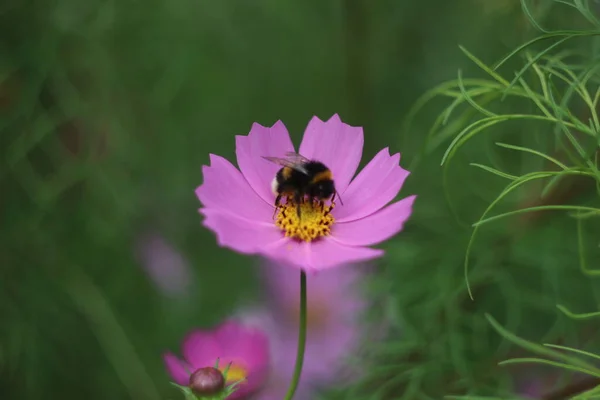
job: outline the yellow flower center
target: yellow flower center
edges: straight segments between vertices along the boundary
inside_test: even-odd
[[[308,201],[302,200],[299,206],[300,212],[298,216],[298,205],[289,197],[286,202],[280,205],[277,211],[275,225],[284,231],[286,237],[294,238],[309,242],[318,238],[329,235],[331,231],[331,227],[336,219],[330,214],[336,203],[326,205],[318,200]]]
[[[227,373],[227,377],[226,382],[231,383],[246,379],[248,375],[247,370],[239,364],[232,363]],[[218,368],[222,373],[223,373],[227,367],[227,364],[224,364]]]

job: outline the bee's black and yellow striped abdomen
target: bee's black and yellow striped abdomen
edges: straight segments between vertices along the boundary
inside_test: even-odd
[[[316,173],[311,181],[311,185],[316,183],[325,181],[329,181],[333,179],[332,172],[328,169],[324,170],[324,171]]]

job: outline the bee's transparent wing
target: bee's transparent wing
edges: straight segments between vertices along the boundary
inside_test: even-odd
[[[298,153],[294,152],[286,152],[285,155],[286,158],[294,163],[299,164],[303,164],[312,161]]]
[[[308,171],[303,167],[302,162],[297,161],[291,158],[282,158],[276,157],[262,156],[262,158],[279,165],[284,167],[288,167],[308,175]],[[290,154],[295,154],[294,152]]]

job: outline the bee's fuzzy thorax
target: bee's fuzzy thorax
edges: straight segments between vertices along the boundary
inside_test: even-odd
[[[282,175],[284,179],[289,179],[292,175],[293,171],[292,168],[288,167],[284,167],[281,171]]]

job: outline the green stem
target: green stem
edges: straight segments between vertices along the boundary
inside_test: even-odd
[[[300,277],[300,315],[299,330],[297,351],[296,362],[293,376],[287,393],[284,400],[292,400],[300,380],[303,365],[305,348],[306,338],[307,305],[306,274],[302,269]]]

